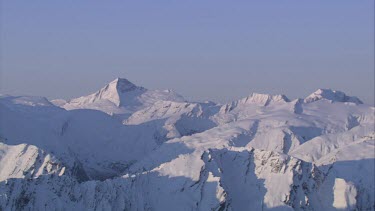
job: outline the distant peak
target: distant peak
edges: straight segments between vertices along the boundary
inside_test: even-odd
[[[268,94],[252,93],[251,95],[246,98],[245,97],[246,102],[250,102],[264,105],[265,106],[273,102],[290,102],[290,100],[284,95],[272,95]]]
[[[138,89],[144,89],[143,87],[139,87],[134,84],[128,80],[124,78],[116,78],[116,79],[109,83],[108,86],[113,88],[113,89],[118,91],[116,92],[122,93],[135,90]]]
[[[267,98],[275,100],[289,101],[289,100],[286,96],[281,94],[275,95],[266,94],[258,93],[253,93],[248,97],[255,98]]]
[[[241,99],[222,106],[221,111],[222,112],[226,113],[234,109],[239,106],[241,107],[244,106],[253,105],[262,106],[266,106],[274,104],[286,103],[291,101],[284,95],[275,95],[265,94],[253,93],[247,97]]]
[[[134,84],[128,80],[129,79],[123,78],[118,77],[116,78],[111,82],[118,83],[127,83]]]
[[[351,102],[357,104],[363,104],[363,103],[359,98],[351,96],[346,95],[345,93],[340,91],[329,89],[319,89],[304,99],[305,104],[306,103],[309,103],[324,99],[327,100],[329,100],[333,102]]]
[[[107,85],[95,93],[86,97],[76,98],[78,99],[73,99],[72,102],[83,104],[86,103],[91,103],[95,102],[99,100],[107,100],[112,102],[116,105],[119,106],[121,105],[125,95],[132,93],[131,95],[134,95],[134,93],[144,92],[146,89],[142,87],[137,86],[128,80],[124,78],[116,78],[116,79],[107,84]]]

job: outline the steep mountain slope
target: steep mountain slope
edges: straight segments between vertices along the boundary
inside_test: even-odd
[[[54,156],[43,151],[32,145],[23,144],[17,145],[7,145],[3,143],[0,143],[0,182],[9,178],[36,178],[42,175],[47,174],[57,174],[61,176],[62,174],[66,174],[65,170],[65,166],[58,160]]]
[[[173,92],[148,90],[133,84],[125,79],[117,79],[92,95],[74,99],[67,102],[59,100],[52,103],[41,97],[33,97],[0,95],[0,210],[250,210],[375,210],[375,172],[374,107],[362,104],[358,98],[350,97],[339,91],[319,90],[305,99],[290,100],[283,95],[252,94],[245,98],[226,104],[187,102]]]
[[[359,98],[351,96],[348,96],[344,93],[340,91],[333,90],[327,89],[319,89],[313,93],[307,97],[306,97],[304,101],[307,103],[313,102],[318,100],[322,100],[322,99],[331,101],[332,102],[351,102],[357,104],[363,104],[363,103]]]
[[[26,97],[2,97],[0,100],[1,116],[0,121],[0,135],[5,145],[18,145],[23,144],[32,145],[43,151],[55,156],[70,169],[74,169],[78,166],[82,167],[83,180],[87,177],[95,179],[106,178],[117,175],[126,169],[128,165],[134,162],[158,146],[159,142],[155,129],[148,126],[127,126],[123,125],[115,119],[102,112],[93,110],[76,110],[68,111],[49,104],[45,104],[38,98]]]
[[[133,113],[130,117],[123,122],[124,124],[129,125],[151,124],[156,123],[163,127],[158,130],[160,134],[164,134],[165,140],[190,135],[210,129],[218,125],[209,117],[218,112],[219,106],[212,103],[192,103],[182,102],[162,101],[158,101],[151,106]]]
[[[68,110],[77,109],[90,109],[99,110],[111,115],[115,114],[115,115],[127,117],[134,112],[151,105],[157,101],[162,100],[166,100],[180,102],[184,101],[183,97],[170,90],[151,90],[135,85],[126,79],[122,78],[117,78],[98,91],[90,95],[69,100],[65,103],[60,100],[55,100],[56,104]]]

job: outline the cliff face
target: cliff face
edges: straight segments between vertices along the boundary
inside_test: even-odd
[[[73,177],[65,176],[45,175],[31,180],[21,179],[10,179],[0,184],[1,196],[1,205],[4,210],[16,210],[20,209],[31,210],[142,210],[165,210],[171,208],[181,210],[266,210],[270,209],[285,210],[328,210],[347,209],[372,210],[374,205],[372,189],[374,184],[364,184],[361,177],[354,181],[347,178],[338,178],[338,174],[345,175],[346,173],[338,170],[337,165],[350,165],[355,166],[359,163],[335,164],[319,167],[291,157],[272,152],[255,150],[251,151],[232,151],[224,149],[206,151],[201,156],[199,176],[196,180],[191,178],[180,176],[170,177],[162,175],[158,170],[154,170],[103,181],[90,181],[79,183]],[[374,165],[373,161],[361,161],[361,168],[369,168]]]

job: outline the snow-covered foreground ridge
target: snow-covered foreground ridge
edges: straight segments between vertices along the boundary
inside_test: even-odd
[[[375,210],[375,155],[374,108],[363,104],[358,98],[349,96],[342,92],[321,88],[304,99],[291,100],[283,95],[252,94],[245,98],[222,105],[211,102],[202,103],[188,102],[181,96],[170,90],[151,90],[135,85],[125,79],[116,79],[95,93],[74,99],[49,101],[42,97],[0,95],[0,210],[233,210]]]

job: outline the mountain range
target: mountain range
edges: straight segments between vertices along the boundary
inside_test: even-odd
[[[253,94],[238,100],[224,104],[209,102],[190,102],[171,90],[152,90],[133,84],[128,79],[117,78],[95,93],[69,100],[56,99],[50,101],[44,97],[0,95],[0,210],[225,210],[375,210],[375,108],[365,104],[359,99],[336,90],[320,89],[303,99],[290,99],[283,95]]]

